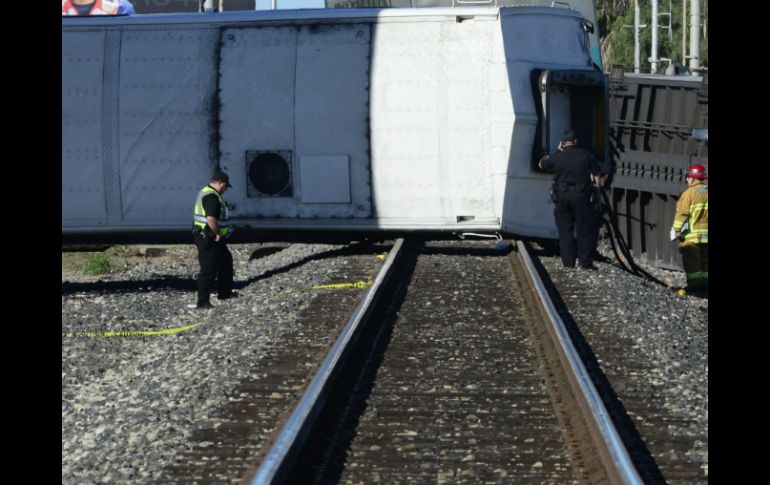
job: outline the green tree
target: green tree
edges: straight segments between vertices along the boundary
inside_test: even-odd
[[[605,65],[622,64],[629,70],[633,68],[634,60],[634,36],[633,29],[634,7],[633,0],[605,0],[597,2],[597,17],[602,19],[606,32],[600,32],[600,41]],[[659,16],[658,49],[658,57],[671,58],[678,65],[688,65],[682,58],[682,41],[683,1],[689,2],[691,0],[659,0],[659,14],[669,11],[669,1],[671,12],[671,34],[667,31],[668,21],[666,16]],[[640,10],[640,23],[647,26],[640,31],[640,67],[643,72],[649,72],[650,64],[647,59],[651,54],[651,6],[649,0],[639,0]],[[708,67],[708,39],[702,37],[700,46],[700,62],[703,67]],[[701,17],[707,33],[708,29],[708,0],[702,0]],[[659,73],[665,69],[666,62],[659,64]],[[685,41],[689,50],[689,31]],[[702,24],[700,32],[703,37],[704,28]],[[689,10],[687,20],[689,24]]]

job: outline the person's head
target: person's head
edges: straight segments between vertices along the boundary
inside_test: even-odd
[[[705,167],[703,165],[695,163],[691,165],[688,169],[686,180],[688,187],[696,183],[701,182],[707,179]]]
[[[569,129],[564,131],[562,137],[560,141],[560,147],[564,147],[576,145],[577,139],[573,130]]]
[[[223,193],[227,188],[231,187],[229,180],[229,176],[225,173],[219,170],[215,170],[211,177],[210,185],[218,191],[218,192]]]

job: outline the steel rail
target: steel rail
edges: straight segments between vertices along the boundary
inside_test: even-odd
[[[347,356],[348,351],[357,338],[361,324],[369,314],[381,294],[381,289],[392,273],[394,263],[401,253],[405,239],[397,239],[378,274],[351,316],[331,350],[327,356],[267,454],[250,483],[254,485],[261,485],[278,483],[293,464],[296,452],[301,446],[306,438],[332,384]]]
[[[537,292],[550,322],[548,331],[556,345],[562,365],[565,369],[569,369],[570,385],[582,409],[591,433],[610,481],[614,483],[641,485],[643,482],[634,466],[626,449],[591,379],[570,338],[565,325],[555,308],[551,299],[533,263],[526,246],[522,241],[517,240],[518,254],[527,269],[527,273]]]

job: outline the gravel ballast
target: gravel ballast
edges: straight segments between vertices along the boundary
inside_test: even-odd
[[[299,312],[308,307],[314,296],[311,286],[328,282],[345,258],[326,257],[342,246],[294,244],[279,252],[251,260],[251,255],[268,245],[242,244],[231,245],[240,297],[220,303],[213,295],[214,310],[187,309],[187,305],[195,302],[194,282],[198,267],[193,245],[143,250],[144,256],[127,259],[127,267],[105,276],[89,277],[62,273],[62,483],[146,483],[159,480],[162,470],[180,453],[188,449],[187,441],[195,430],[213,426],[211,414],[229,400],[233,387],[252,370],[265,349],[294,329]],[[597,263],[597,272],[562,268],[558,256],[537,254],[589,343],[594,336],[618,340],[645,371],[642,381],[625,385],[645,394],[671,418],[668,432],[672,437],[691,439],[686,458],[700,466],[703,481],[708,481],[708,301],[681,295],[623,271],[607,248],[600,250],[610,261]],[[170,335],[118,337],[82,336],[84,332],[126,332],[167,330],[194,324],[198,327]],[[643,266],[648,272],[674,286],[684,286],[684,274]],[[644,438],[645,426],[631,402],[625,402],[627,410]],[[648,443],[651,455],[673,453],[664,443]],[[572,295],[587,295],[594,304],[569,307]],[[612,366],[597,352],[600,365]],[[612,368],[605,369],[611,381]]]
[[[275,254],[249,260],[259,244],[231,245],[237,285],[240,297],[220,302],[212,295],[213,310],[188,309],[187,305],[195,302],[194,280],[198,270],[195,246],[175,246],[157,252],[163,257],[148,258],[140,264],[131,264],[121,271],[96,278],[68,275],[62,279],[62,483],[146,483],[155,480],[174,455],[186,449],[186,439],[198,428],[211,426],[210,414],[225,402],[236,383],[246,377],[265,347],[293,329],[298,312],[307,307],[315,294],[309,288],[326,282],[343,258],[323,257],[341,246],[295,244]],[[102,336],[101,332],[126,332],[167,330],[195,324],[196,328],[169,335],[143,336]]]
[[[612,385],[665,479],[670,483],[708,482],[708,300],[690,296],[678,296],[675,291],[623,270],[608,247],[602,245],[599,252],[607,259],[597,263],[595,271],[572,268],[564,268],[558,256],[540,254],[540,259],[580,331],[596,355],[596,359]],[[638,262],[645,271],[674,288],[684,286],[685,278],[682,272],[662,270]],[[699,476],[694,476],[684,468],[694,468]]]

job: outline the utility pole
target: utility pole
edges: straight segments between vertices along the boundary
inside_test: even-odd
[[[640,10],[638,0],[634,0],[634,25],[623,25],[623,28],[634,28],[634,73],[640,73],[640,29],[646,27],[646,24],[640,25]]]
[[[640,9],[638,0],[635,0],[634,5],[635,10],[634,13],[634,73],[640,73],[640,30],[643,26],[640,23]]]
[[[687,0],[683,0],[683,7],[682,30],[683,30],[682,35],[682,65],[685,66],[687,62],[687,54],[686,56],[687,48],[687,41],[686,43],[687,35]]]
[[[657,74],[658,56],[658,0],[651,0],[652,12],[651,52],[651,74]]]
[[[690,29],[690,70],[693,74],[700,67],[699,58],[700,28],[699,30],[700,22],[700,0],[691,0]]]

